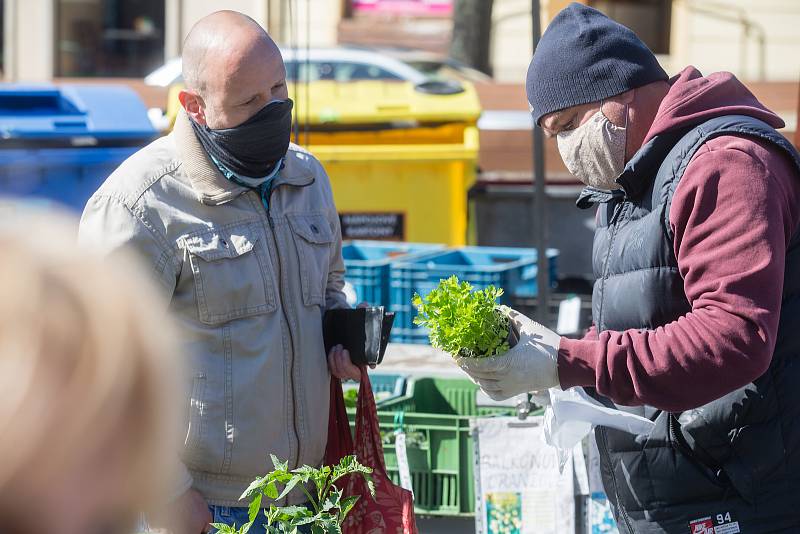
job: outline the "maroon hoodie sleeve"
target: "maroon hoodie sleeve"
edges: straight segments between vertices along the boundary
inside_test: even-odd
[[[602,331],[597,339],[562,339],[558,362],[561,387],[595,386],[599,393],[622,405],[646,404],[669,411],[680,411],[703,405],[757,378],[768,368],[775,345],[780,309],[786,248],[799,220],[800,181],[788,159],[774,148],[749,139],[727,136],[708,141],[693,159],[678,186],[669,215],[678,264],[692,311],[657,330]]]

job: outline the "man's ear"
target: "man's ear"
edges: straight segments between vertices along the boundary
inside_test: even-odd
[[[205,115],[205,104],[201,96],[189,91],[183,90],[179,92],[178,97],[181,105],[192,120],[203,126],[207,125]]]

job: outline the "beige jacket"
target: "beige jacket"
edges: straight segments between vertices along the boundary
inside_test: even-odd
[[[111,250],[130,246],[144,258],[169,299],[171,309],[183,331],[191,373],[187,380],[186,435],[182,458],[196,488],[214,505],[243,506],[238,497],[253,479],[271,469],[270,453],[289,461],[290,466],[321,464],[326,446],[329,405],[329,378],[320,320],[325,309],[347,306],[342,290],[344,273],[339,222],[329,180],[321,164],[311,155],[292,144],[283,169],[276,177],[267,213],[257,192],[234,185],[223,177],[209,159],[196,138],[185,114],[180,114],[173,133],[150,144],[123,163],[90,199],[81,220],[81,241]],[[291,502],[303,501],[296,494]]]

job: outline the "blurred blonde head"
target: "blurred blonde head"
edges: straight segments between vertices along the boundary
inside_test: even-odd
[[[153,311],[166,309],[132,261],[117,257],[105,259],[76,245],[77,224],[71,218],[0,205],[0,393],[0,525],[11,532],[92,532],[96,527],[121,526],[136,513],[162,498],[177,460],[175,444],[176,368],[178,357],[167,315]]]

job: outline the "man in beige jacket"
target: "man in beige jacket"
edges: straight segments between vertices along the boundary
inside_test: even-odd
[[[238,498],[253,478],[267,471],[270,453],[289,461],[290,466],[320,465],[326,448],[330,372],[342,378],[357,378],[358,370],[339,346],[325,358],[320,318],[326,309],[348,307],[342,290],[344,272],[339,221],[328,178],[320,163],[309,153],[290,143],[292,102],[288,98],[284,63],[274,42],[257,23],[238,13],[223,10],[198,22],[184,42],[183,69],[186,90],[179,95],[182,107],[173,132],[134,154],[114,172],[88,202],[81,223],[81,240],[112,251],[123,247],[135,249],[151,269],[183,331],[189,362],[186,439],[181,459],[187,470],[182,492],[168,514],[171,529],[192,534],[204,532],[212,521],[241,524],[247,510]],[[303,504],[303,495],[290,494],[289,504]]]

